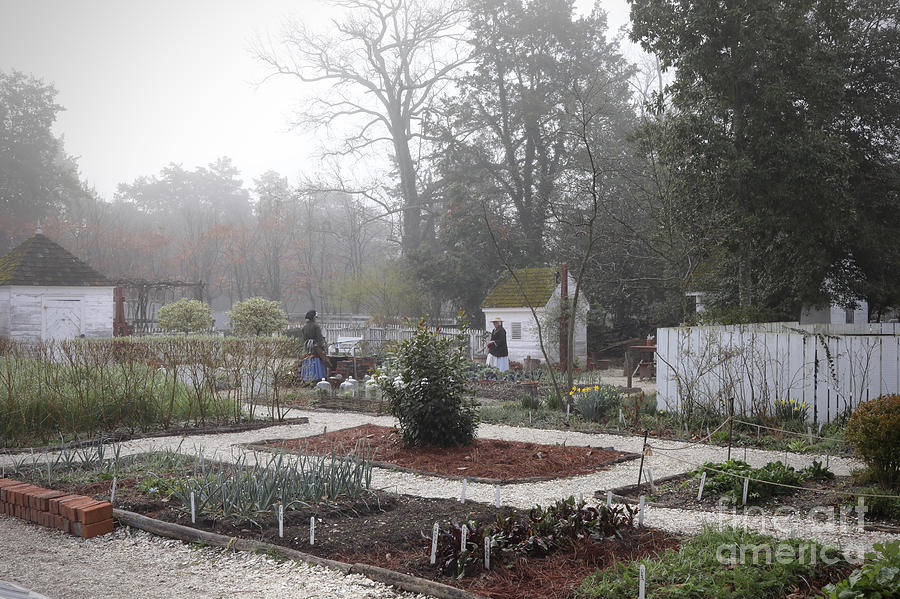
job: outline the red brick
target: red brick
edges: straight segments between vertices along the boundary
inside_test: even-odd
[[[20,484],[21,482],[14,479],[2,478],[0,478],[0,488],[11,486],[16,484]]]
[[[42,511],[49,512],[49,500],[55,498],[61,497],[66,495],[66,492],[51,490],[45,490],[34,497],[34,507]]]
[[[61,503],[60,508],[61,514],[67,519],[71,521],[77,521],[77,517],[75,509],[76,507],[88,505],[95,501],[86,497],[79,497]]]
[[[85,524],[92,524],[112,518],[113,508],[111,503],[103,501],[104,502],[96,502],[91,505],[76,508],[77,520]]]
[[[57,498],[53,498],[48,501],[50,513],[55,514],[60,514],[60,504],[68,500],[76,498],[83,497],[79,495],[66,494]]]
[[[112,518],[91,524],[75,523],[73,525],[73,534],[80,536],[86,539],[112,532],[114,527]]]
[[[27,483],[18,482],[18,484],[12,485],[6,487],[0,488],[0,500],[12,504],[16,504],[15,499],[15,493],[14,495],[16,489],[28,486]]]

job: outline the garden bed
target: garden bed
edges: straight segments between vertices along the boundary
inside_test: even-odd
[[[789,494],[771,496],[761,500],[751,500],[746,507],[747,514],[765,516],[786,516],[813,517],[819,520],[827,518],[834,523],[841,514],[841,508],[848,526],[857,524],[857,515],[855,509],[858,493],[872,494],[873,486],[855,484],[851,476],[839,476],[829,481],[801,482],[802,489]],[[650,493],[649,484],[635,485],[610,490],[616,495],[630,502],[637,502],[642,494],[649,503],[662,507],[711,512],[730,512],[744,513],[745,506],[732,503],[726,493],[711,492],[709,487],[705,487],[702,499],[698,502],[699,478],[690,473],[666,478],[656,484],[656,493]],[[887,530],[900,533],[900,500],[894,500],[893,515],[887,501],[866,497],[865,503],[871,511],[873,501],[878,502],[875,506],[875,513],[867,512],[865,519],[868,530]],[[834,509],[834,514],[826,514],[823,510]],[[598,492],[598,498],[605,497],[605,492]]]
[[[372,425],[364,425],[315,436],[288,440],[281,439],[252,444],[249,448],[273,451],[300,451],[321,454],[335,447],[353,448],[359,443],[364,444],[375,465],[420,474],[433,475],[457,479],[466,478],[475,482],[509,483],[555,479],[592,473],[619,462],[638,458],[637,454],[621,452],[606,448],[541,444],[478,438],[472,445],[448,448],[404,446],[398,432],[394,428]]]

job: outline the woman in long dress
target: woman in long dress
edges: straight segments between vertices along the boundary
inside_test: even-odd
[[[302,345],[304,354],[302,358],[301,371],[301,378],[305,381],[317,381],[327,377],[327,365],[326,342],[315,310],[309,310],[305,316],[305,323],[301,329],[302,337]]]

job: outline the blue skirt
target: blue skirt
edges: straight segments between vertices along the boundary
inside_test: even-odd
[[[301,369],[301,378],[306,381],[317,381],[326,377],[326,369],[320,358],[316,357],[310,357],[302,362]]]

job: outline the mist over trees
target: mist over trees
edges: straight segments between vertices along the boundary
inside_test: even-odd
[[[253,51],[273,75],[297,80],[297,100],[305,99],[295,125],[329,132],[323,165],[311,180],[293,181],[272,170],[249,182],[227,156],[193,170],[174,164],[120,185],[114,198],[103,199],[80,183],[76,164],[49,129],[59,111],[52,85],[18,73],[0,74],[0,227],[7,247],[31,231],[39,217],[46,232],[112,278],[204,281],[206,298],[227,305],[256,296],[278,301],[289,314],[307,311],[365,313],[384,323],[409,315],[451,316],[460,306],[476,316],[483,298],[508,265],[535,266],[566,261],[583,276],[580,291],[592,300],[593,345],[691,319],[685,292],[706,291],[715,318],[730,322],[760,318],[797,319],[802,304],[868,298],[874,316],[900,304],[900,127],[900,39],[894,2],[887,0],[742,1],[690,7],[675,0],[631,0],[631,37],[650,54],[637,65],[628,63],[609,31],[601,5],[580,15],[569,0],[472,0],[467,4],[386,0],[338,0],[329,5],[342,11],[330,31],[310,31],[297,21],[272,42]],[[386,156],[386,170],[349,168],[340,165],[379,156]]]

